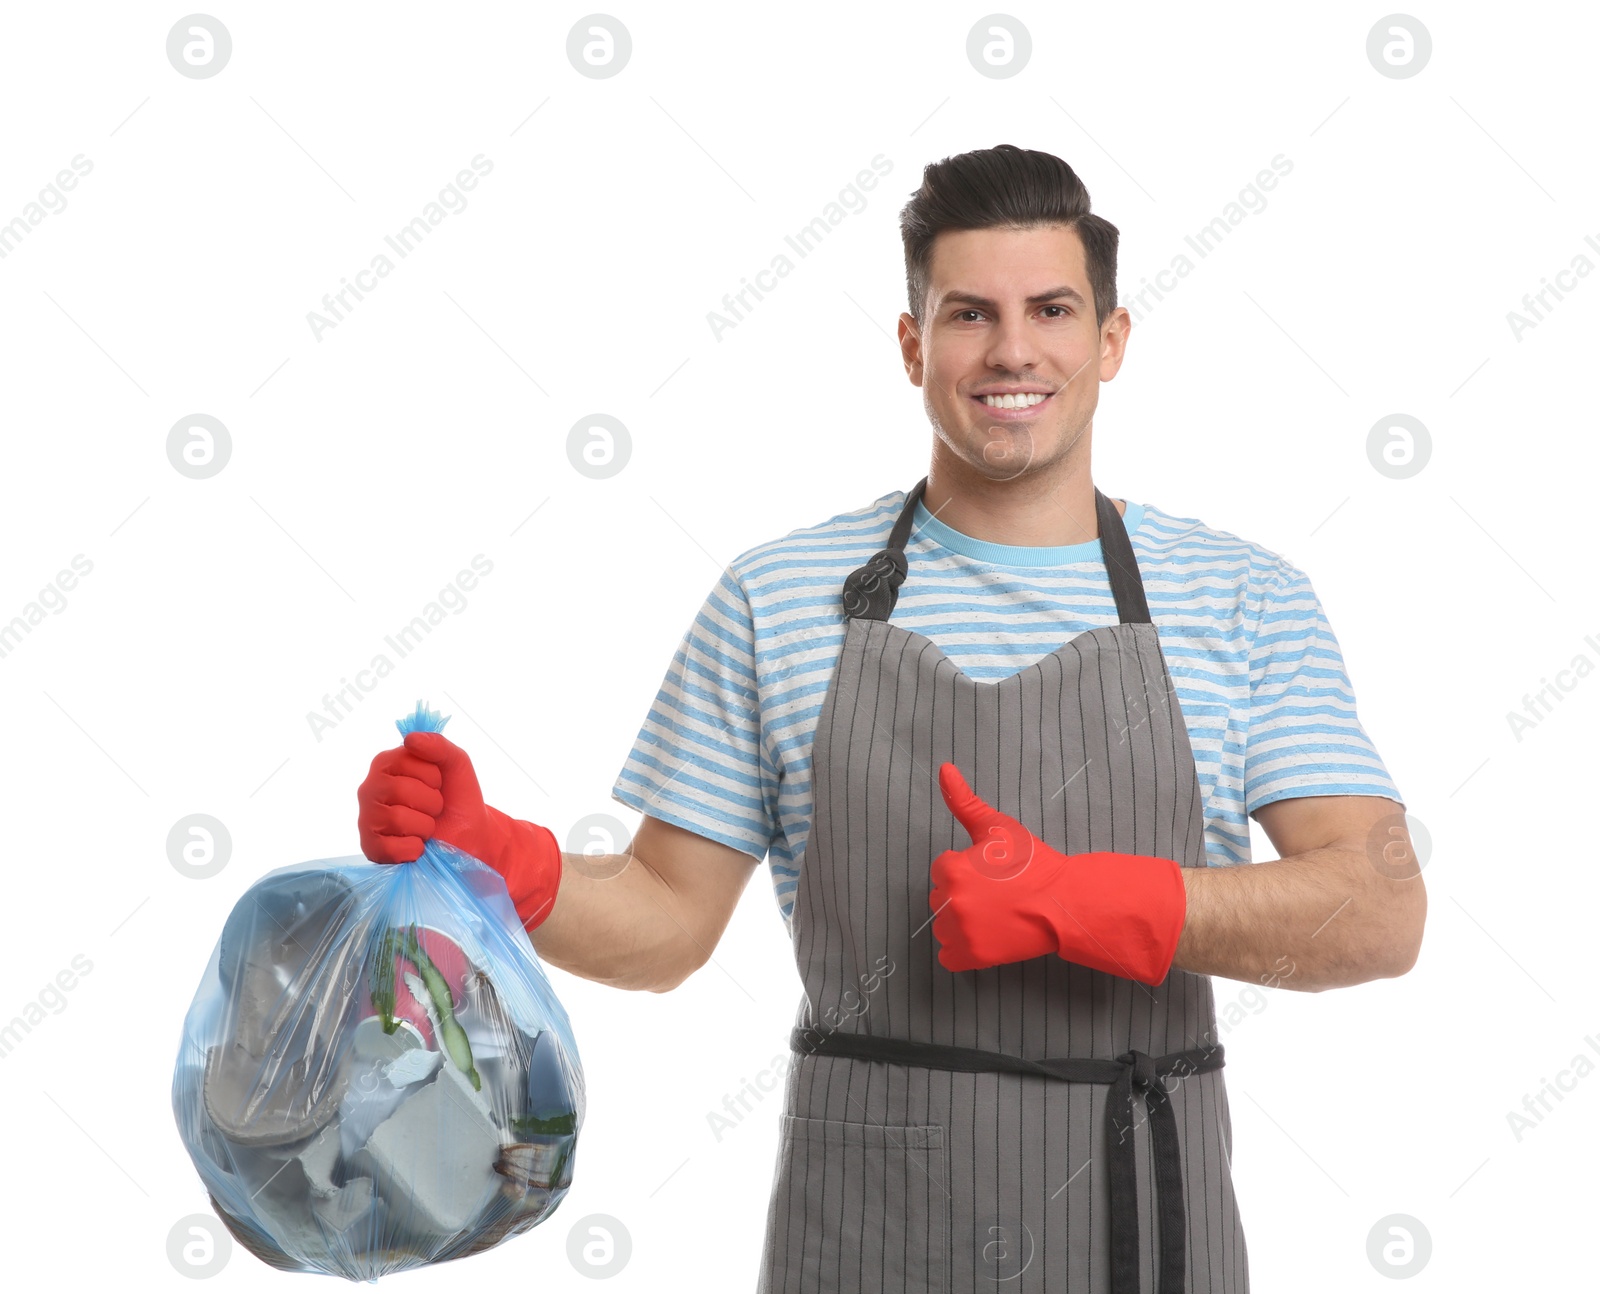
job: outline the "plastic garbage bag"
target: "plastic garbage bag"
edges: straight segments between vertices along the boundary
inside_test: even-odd
[[[571,1028],[497,872],[446,843],[430,841],[414,864],[375,864],[359,856],[315,861],[273,870],[249,887],[225,923],[186,1018],[171,1092],[180,1134],[219,1216],[239,1242],[264,1261],[283,1270],[327,1272],[358,1280],[476,1253],[538,1224],[568,1192],[585,1105],[582,1069]],[[399,730],[439,730],[445,720],[420,705]]]

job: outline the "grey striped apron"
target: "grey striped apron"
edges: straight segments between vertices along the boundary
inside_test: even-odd
[[[888,622],[907,569],[903,550],[926,479],[912,489],[883,549],[844,581],[845,639],[813,740],[814,819],[801,862],[791,926],[804,993],[796,1021],[761,1268],[762,1294],[1029,1294],[1248,1294],[1247,1254],[1230,1175],[1231,1127],[1209,977],[1174,970],[1155,988],[1047,956],[976,971],[948,972],[938,963],[929,900],[933,857],[971,842],[942,801],[935,774],[942,761],[956,762],[975,792],[1063,852],[1112,851],[1169,857],[1188,867],[1205,865],[1201,795],[1192,752],[1126,531],[1114,505],[1095,490],[1099,534],[1120,623],[1082,633],[1014,676],[976,684],[927,638]]]

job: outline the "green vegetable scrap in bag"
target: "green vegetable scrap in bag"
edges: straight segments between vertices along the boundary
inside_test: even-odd
[[[475,1068],[468,1036],[455,1017],[449,985],[434,963],[422,948],[414,925],[404,928],[390,928],[382,936],[370,976],[370,992],[386,1034],[395,1034],[400,1022],[395,1015],[395,962],[397,956],[403,956],[417,966],[437,1016],[442,1047],[459,1070],[469,1078],[475,1090],[481,1090],[481,1079]]]

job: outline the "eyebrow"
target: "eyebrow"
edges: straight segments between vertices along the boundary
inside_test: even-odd
[[[1087,303],[1077,290],[1068,285],[1061,285],[1026,298],[1026,305],[1036,306],[1057,300],[1066,299],[1086,309]],[[959,303],[995,311],[998,307],[996,302],[976,294],[957,290],[945,294],[940,304]]]

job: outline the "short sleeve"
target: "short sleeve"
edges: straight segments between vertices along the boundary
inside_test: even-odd
[[[613,798],[641,812],[754,856],[758,861],[765,857],[776,834],[777,774],[763,751],[753,617],[746,592],[731,571],[725,570],[683,637],[613,788]]]
[[[1308,576],[1281,558],[1267,584],[1250,653],[1250,705],[1244,768],[1246,812],[1285,798],[1320,795],[1376,795],[1402,801],[1398,790],[1362,726],[1340,647]]]

